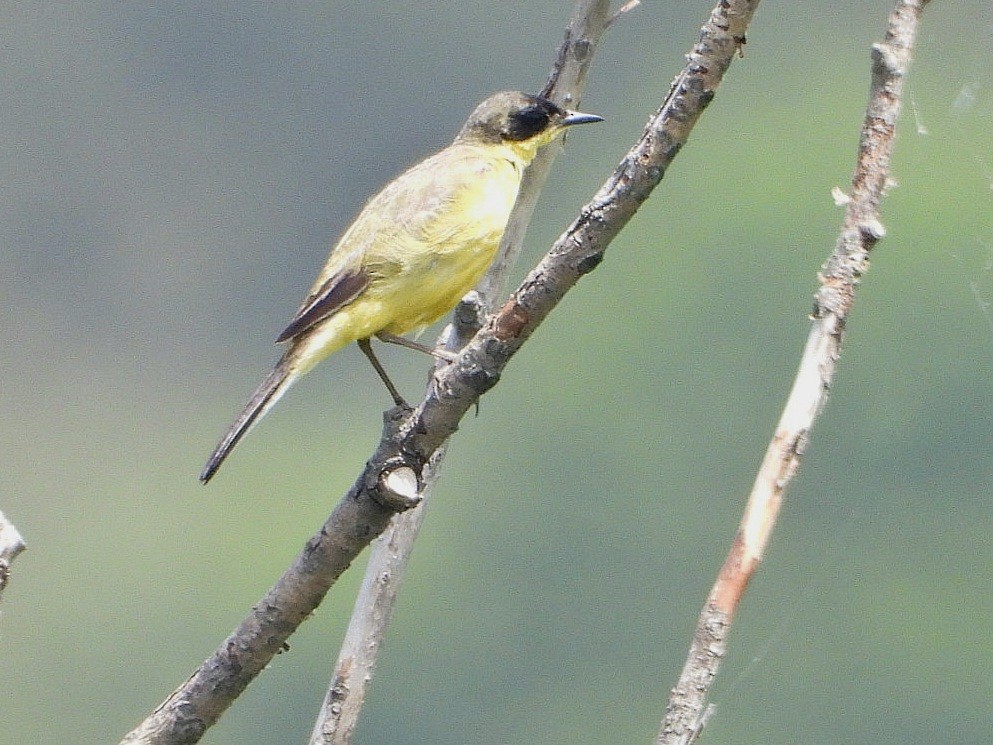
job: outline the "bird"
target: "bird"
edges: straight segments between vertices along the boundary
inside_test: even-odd
[[[538,153],[569,126],[604,121],[600,116],[564,109],[543,96],[504,90],[488,97],[473,110],[452,144],[408,169],[371,198],[331,251],[327,261],[296,314],[275,341],[287,345],[281,357],[212,452],[198,478],[205,484],[212,478],[231,451],[299,378],[329,355],[356,341],[399,406],[407,405],[371,349],[371,337],[427,352],[440,359],[453,359],[449,353],[429,348],[401,335],[427,327],[452,309],[480,280],[493,262],[518,193],[524,171]]]

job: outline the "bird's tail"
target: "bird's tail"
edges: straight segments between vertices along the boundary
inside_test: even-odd
[[[303,372],[293,364],[292,355],[287,353],[257,389],[244,409],[215,448],[199,476],[199,480],[205,484],[212,478],[230,452],[251,429],[271,408]]]

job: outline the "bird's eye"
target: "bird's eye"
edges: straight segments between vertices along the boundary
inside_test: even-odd
[[[549,123],[551,112],[546,108],[535,103],[514,111],[509,115],[507,125],[504,131],[504,137],[509,140],[516,141],[524,141],[536,135],[546,129]]]

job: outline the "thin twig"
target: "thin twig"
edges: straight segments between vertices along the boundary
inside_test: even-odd
[[[183,745],[195,742],[283,647],[288,637],[321,601],[331,586],[365,546],[386,529],[393,514],[416,506],[417,500],[390,488],[395,473],[410,469],[422,485],[424,468],[480,396],[495,385],[507,363],[578,279],[596,268],[609,244],[658,184],[711,99],[744,38],[743,32],[758,0],[721,0],[715,15],[719,22],[707,24],[701,39],[658,112],[650,119],[646,130],[591,201],[511,297],[462,350],[457,359],[435,375],[427,395],[414,412],[398,409],[388,411],[381,443],[350,490],[342,498],[320,531],[309,540],[301,554],[247,617],[184,684],[121,742]]]
[[[365,574],[331,679],[311,736],[310,745],[348,745],[351,741],[406,568],[433,488],[439,477],[447,446],[446,442],[436,450],[424,471],[421,505],[396,515],[387,531],[373,542]],[[457,352],[478,329],[485,314],[491,311],[505,287],[511,269],[522,250],[525,233],[554,158],[561,148],[546,147],[528,169],[496,261],[478,290],[455,314],[456,323],[446,328],[439,341],[449,350]],[[548,81],[541,93],[560,104],[578,105],[592,58],[608,20],[611,0],[582,0],[577,3]]]
[[[889,19],[885,41],[872,46],[872,74],[870,98],[860,138],[858,157],[852,181],[852,191],[836,246],[822,269],[810,333],[791,392],[749,497],[737,535],[700,616],[686,664],[676,687],[671,692],[656,745],[675,745],[697,735],[708,692],[723,657],[730,625],[744,592],[768,545],[786,490],[798,468],[814,422],[825,403],[838,360],[845,325],[854,300],[856,287],[868,264],[869,252],[884,233],[877,210],[887,181],[904,79],[909,67],[916,30],[927,0],[899,0]]]
[[[629,0],[625,4],[618,8],[616,12],[607,19],[606,28],[609,28],[624,15],[640,5],[640,0]]]

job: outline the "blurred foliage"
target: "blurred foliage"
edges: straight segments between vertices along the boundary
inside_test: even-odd
[[[454,2],[330,4],[242,2],[95,3],[7,4],[2,12],[0,287],[4,300],[0,506],[30,541],[0,608],[0,743],[114,742],[189,674],[266,590],[348,485],[376,441],[387,397],[357,351],[344,351],[302,382],[242,446],[208,490],[194,479],[211,445],[276,356],[270,342],[295,308],[335,236],[369,195],[406,164],[447,143],[475,102],[495,89],[541,87],[571,4]],[[868,47],[882,32],[889,3],[762,4],[744,53],[662,186],[612,246],[604,263],[565,299],[455,439],[409,574],[358,738],[361,743],[651,742],[700,605],[720,563],[796,367],[819,265],[832,247],[841,216],[829,193],[849,180],[868,85]],[[953,734],[957,742],[987,743],[993,730],[990,637],[993,415],[993,140],[989,5],[975,0],[928,8],[882,216],[888,232],[861,287],[835,386],[768,554],[735,627],[707,743],[930,743]],[[645,2],[609,32],[594,68],[583,107],[608,117],[596,132],[576,131],[560,159],[530,233],[527,265],[555,238],[640,132],[695,38],[711,4]],[[271,667],[203,741],[208,744],[306,741],[362,570],[355,566]],[[392,348],[383,355],[411,398],[424,385],[425,360]]]

